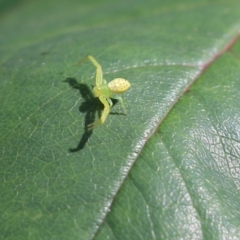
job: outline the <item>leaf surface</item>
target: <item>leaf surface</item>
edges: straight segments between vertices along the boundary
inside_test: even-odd
[[[240,24],[239,1],[169,1],[160,3],[156,1],[120,1],[80,1],[43,1],[39,2],[19,1],[17,7],[6,7],[0,19],[0,71],[1,75],[0,99],[2,104],[0,148],[1,178],[0,235],[2,239],[122,239],[181,239],[211,239],[240,238],[239,221],[239,106],[238,99],[240,88],[240,46],[238,38]],[[98,100],[93,98],[91,91],[95,80],[95,68],[89,61],[76,66],[77,61],[89,54],[93,55],[102,66],[104,77],[107,81],[117,77],[127,78],[131,83],[131,89],[122,95],[128,111],[127,117],[121,114],[121,105],[116,101],[105,124],[89,132],[85,126],[97,119],[102,107]]]

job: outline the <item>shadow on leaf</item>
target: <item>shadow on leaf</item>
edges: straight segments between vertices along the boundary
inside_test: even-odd
[[[99,116],[103,107],[103,106],[99,100],[99,99],[94,97],[91,90],[89,88],[86,84],[78,83],[76,79],[74,78],[68,78],[64,80],[64,82],[68,82],[71,87],[77,89],[82,97],[85,101],[80,105],[79,110],[80,112],[85,113],[86,113],[85,117],[84,128],[84,132],[76,148],[70,148],[69,151],[72,152],[76,152],[82,150],[87,142],[93,131],[88,129],[87,125],[95,121],[95,116],[97,111]]]
[[[87,126],[95,121],[96,112],[98,115],[99,119],[101,115],[101,111],[103,110],[103,105],[98,98],[94,97],[93,93],[92,92],[86,84],[78,83],[76,79],[74,78],[70,78],[70,77],[66,79],[65,78],[64,82],[68,82],[71,87],[77,89],[82,97],[85,101],[80,105],[79,110],[80,112],[85,113],[86,113],[85,117],[84,128],[84,132],[76,148],[71,148],[70,147],[69,152],[76,152],[82,150],[87,142],[93,131],[92,128],[90,131]],[[111,112],[110,114],[119,115],[126,115],[124,114],[115,112]],[[111,99],[113,103],[113,106],[119,101],[115,99]]]

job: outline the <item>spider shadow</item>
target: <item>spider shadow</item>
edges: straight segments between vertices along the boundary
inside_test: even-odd
[[[80,94],[84,100],[84,102],[80,105],[79,110],[82,113],[86,113],[84,123],[84,132],[80,139],[78,144],[77,147],[69,149],[69,152],[76,152],[82,150],[86,144],[93,132],[93,129],[89,130],[88,127],[89,124],[94,122],[96,117],[96,112],[98,116],[99,119],[101,115],[101,111],[103,110],[103,105],[98,98],[94,97],[93,93],[92,92],[86,84],[78,83],[76,79],[74,78],[70,78],[70,77],[66,79],[65,78],[64,82],[68,82],[71,87],[78,90]],[[113,103],[113,106],[119,101],[115,99],[111,99]],[[123,115],[120,113],[116,113],[109,113],[112,114]]]

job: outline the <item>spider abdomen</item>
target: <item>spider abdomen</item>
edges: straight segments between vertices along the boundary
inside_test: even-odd
[[[108,87],[111,92],[114,93],[122,93],[129,89],[130,87],[130,83],[125,79],[121,78],[117,78],[113,80],[108,83]]]

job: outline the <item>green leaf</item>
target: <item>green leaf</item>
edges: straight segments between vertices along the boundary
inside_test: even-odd
[[[126,179],[111,207],[112,211],[108,215],[101,228],[98,239],[103,239],[110,235],[112,240],[115,236],[126,236],[125,239],[226,239],[234,237],[238,239],[240,235],[239,228],[240,224],[239,211],[240,206],[239,155],[239,139],[240,105],[238,98],[240,91],[240,66],[239,62],[240,50],[240,41],[233,50],[225,53],[210,66],[206,71],[180,100],[166,118],[161,126],[148,141]]]
[[[194,239],[219,239],[240,238],[240,221],[239,132],[240,106],[238,99],[240,88],[240,44],[238,38],[240,25],[239,2],[235,1],[155,1],[80,1],[42,0],[41,2],[19,1],[15,8],[12,3],[4,3],[0,24],[1,37],[0,42],[0,98],[2,109],[0,130],[1,168],[0,194],[1,198],[0,213],[0,239]],[[86,126],[97,118],[102,106],[92,95],[91,90],[95,80],[95,69],[89,60],[76,67],[77,61],[89,54],[93,55],[102,66],[105,79],[109,81],[116,77],[123,77],[131,81],[131,89],[122,95],[128,111],[128,116],[121,115],[121,106],[117,101],[105,123],[92,131],[87,131]]]

